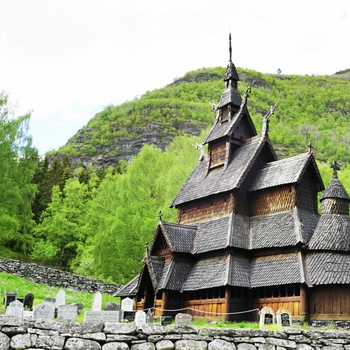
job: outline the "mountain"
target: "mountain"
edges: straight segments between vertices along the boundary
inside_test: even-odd
[[[69,155],[75,167],[90,165],[96,167],[117,165],[120,160],[129,161],[140,152],[144,144],[153,144],[164,150],[175,136],[185,134],[197,136],[211,125],[216,115],[209,102],[217,103],[224,89],[223,79],[225,67],[199,69],[188,73],[163,88],[147,92],[139,98],[125,102],[117,106],[109,106],[94,116],[87,125],[70,138],[66,145],[48,154],[50,157]],[[261,125],[263,116],[269,110],[271,105],[278,104],[270,124],[270,137],[279,155],[287,156],[299,153],[306,149],[310,141],[318,160],[330,162],[331,160],[348,161],[349,155],[350,130],[349,126],[350,112],[350,102],[347,96],[350,86],[350,78],[349,69],[342,71],[330,76],[306,76],[275,74],[265,74],[251,70],[238,68],[240,94],[244,93],[250,83],[254,82],[248,105],[255,125]]]

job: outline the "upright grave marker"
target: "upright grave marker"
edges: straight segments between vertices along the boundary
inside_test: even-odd
[[[178,313],[175,317],[175,321],[176,325],[181,326],[190,326],[192,321],[192,316],[189,314],[182,313]]]
[[[135,323],[137,328],[142,327],[145,323],[146,325],[146,313],[143,311],[137,311],[135,314]]]
[[[52,320],[52,319],[54,315],[54,308],[52,305],[52,303],[44,303],[46,302],[43,303],[38,305],[34,307],[33,314],[33,319],[45,319]]]
[[[275,316],[274,311],[271,307],[265,306],[260,312],[260,321],[259,326],[260,324],[260,329],[262,329],[267,325],[271,325],[275,323]]]
[[[16,300],[14,301],[9,303],[9,304],[6,309],[6,315],[9,315],[18,317],[22,318],[24,309],[23,307],[23,303],[18,300]]]
[[[102,293],[98,291],[94,293],[94,295],[92,305],[92,311],[101,311],[102,307]]]
[[[32,293],[27,293],[24,298],[23,305],[24,309],[27,311],[31,311],[33,310],[34,296]]]
[[[291,313],[282,308],[277,311],[276,314],[277,325],[280,327],[291,327],[292,322],[291,319]]]
[[[121,316],[123,320],[133,321],[134,319],[133,305],[133,301],[132,299],[127,297],[122,300],[121,305],[122,314]]]
[[[66,303],[66,294],[64,290],[62,289],[60,289],[56,295],[55,307],[58,308],[59,306],[67,304]]]
[[[77,317],[78,311],[78,305],[76,304],[69,304],[67,305],[62,305],[58,306],[57,311],[57,319],[58,321],[63,323],[70,322],[75,322]]]

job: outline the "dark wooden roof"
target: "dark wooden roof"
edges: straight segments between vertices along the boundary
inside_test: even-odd
[[[249,257],[226,255],[228,256],[211,257],[199,260],[193,266],[187,277],[187,278],[183,286],[183,291],[199,290],[202,289],[220,287],[227,285],[246,287],[249,287],[249,272],[250,270]]]
[[[282,285],[306,282],[302,260],[301,253],[292,253],[288,254],[283,254],[254,258],[251,264],[251,280],[250,287],[254,288],[266,286]]]
[[[310,164],[317,178],[319,190],[324,189],[323,181],[319,172],[314,158],[312,153],[306,153],[280,160],[267,163],[259,169],[257,175],[252,182],[249,190],[254,191],[294,183],[299,183],[308,166]]]
[[[117,291],[114,295],[114,296],[119,297],[132,297],[136,295],[137,291],[138,283],[140,274],[139,274],[132,279],[125,285]]]
[[[319,218],[319,215],[295,208],[293,210],[267,215],[252,217],[250,219],[251,249],[256,249],[276,247],[296,246],[299,243],[307,243],[310,238]]]
[[[230,216],[227,216],[200,223],[198,223],[198,230],[196,236],[193,252],[193,254],[197,254],[210,251],[216,250],[223,249],[229,246],[230,222]]]
[[[348,215],[330,214],[322,214],[319,220],[308,246],[312,250],[330,250],[339,251],[350,252],[350,218]]]
[[[206,159],[198,163],[198,164],[171,204],[171,207],[198,199],[232,190],[240,187],[245,178],[246,175],[251,168],[255,160],[258,156],[266,141],[260,134],[248,140],[235,152],[231,161],[225,170],[221,167],[213,169],[208,173],[209,160]]]
[[[160,222],[159,227],[163,234],[172,252],[185,253],[191,253],[193,249],[194,240],[197,229],[197,227],[188,225],[182,225],[164,222]]]
[[[333,177],[329,184],[325,190],[322,195],[321,200],[328,198],[335,198],[349,200],[350,202],[350,198],[344,187],[337,177]]]
[[[231,229],[230,246],[232,247],[245,249],[249,249],[250,247],[250,236],[249,232],[250,218],[247,216],[240,215],[233,213],[232,212],[231,221]]]
[[[235,128],[244,117],[251,127],[253,135],[257,135],[255,127],[251,119],[248,111],[246,107],[247,99],[248,98],[244,98],[238,111],[238,112],[233,115],[232,119],[228,121],[223,123],[217,117],[203,144],[209,143],[210,142],[232,134]]]
[[[158,287],[159,290],[162,289],[181,291],[184,283],[186,280],[193,266],[193,262],[187,261],[176,261],[172,260],[172,261],[167,262],[167,268],[165,269],[163,278],[161,282]]]
[[[306,261],[309,269],[310,281],[312,285],[342,284],[350,284],[350,254],[345,254],[330,252],[314,252],[312,253],[308,253]]]

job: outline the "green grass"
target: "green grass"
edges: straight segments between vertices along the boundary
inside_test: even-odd
[[[0,273],[0,314],[4,314],[5,310],[3,301],[4,299],[5,291],[18,291],[17,298],[23,298],[28,293],[32,293],[34,296],[34,302],[33,306],[35,306],[42,303],[45,298],[56,298],[56,294],[62,288],[56,287],[52,287],[35,283],[23,278],[13,275],[1,272]],[[93,297],[93,293],[83,291],[79,291],[63,288],[66,293],[66,303],[81,303],[85,305],[83,311],[91,310]],[[120,299],[108,294],[102,294],[102,310],[108,302],[115,302],[120,303]],[[77,322],[82,322],[84,318],[84,311],[77,318]]]

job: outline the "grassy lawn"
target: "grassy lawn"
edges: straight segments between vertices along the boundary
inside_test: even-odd
[[[4,301],[5,291],[18,291],[17,298],[23,298],[28,293],[32,293],[34,296],[34,302],[33,306],[35,306],[42,303],[45,298],[56,298],[56,294],[61,288],[38,284],[32,282],[23,278],[13,275],[1,272],[0,273],[0,314],[4,314],[5,310]],[[66,293],[66,303],[83,303],[84,307],[83,311],[91,310],[93,298],[93,293],[83,292],[85,291],[79,291],[63,288]],[[112,296],[114,295],[102,294],[102,310],[108,302],[115,302],[120,303],[120,299]],[[78,323],[84,321],[84,311],[77,318]]]

